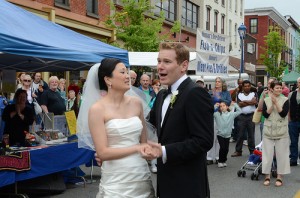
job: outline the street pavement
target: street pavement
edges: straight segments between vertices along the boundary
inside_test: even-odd
[[[293,198],[297,191],[300,190],[300,165],[291,168],[291,174],[284,176],[283,181],[283,187],[275,187],[275,178],[271,178],[271,185],[267,187],[263,185],[264,176],[260,174],[259,181],[251,180],[252,171],[247,171],[245,177],[238,177],[237,172],[247,160],[249,156],[248,148],[244,145],[243,152],[243,156],[234,158],[229,156],[234,152],[235,143],[230,143],[230,150],[228,156],[227,167],[223,168],[218,168],[216,164],[210,165],[208,167],[208,171],[211,195],[212,198],[272,198]],[[45,196],[43,197],[64,198],[95,198],[98,191],[98,188],[100,176],[100,167],[94,167],[93,176],[94,182],[85,186],[81,185],[68,185],[68,189],[61,194],[52,196]],[[81,166],[82,170],[87,174],[86,179],[90,178],[90,173],[91,169],[84,166]],[[260,133],[258,125],[256,127],[256,146],[260,141]],[[156,186],[156,175],[152,174],[154,186]]]

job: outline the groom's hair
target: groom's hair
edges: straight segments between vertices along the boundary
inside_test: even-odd
[[[99,67],[98,72],[99,86],[101,90],[103,90],[107,91],[108,89],[108,88],[104,79],[104,77],[112,77],[112,74],[115,68],[118,63],[121,63],[121,60],[114,58],[105,58],[101,61],[101,65]]]
[[[168,50],[172,49],[175,50],[176,56],[176,60],[178,64],[180,64],[185,61],[187,60],[189,63],[189,50],[186,46],[181,43],[177,42],[162,42],[164,43],[160,43],[160,45],[159,49],[162,50]]]

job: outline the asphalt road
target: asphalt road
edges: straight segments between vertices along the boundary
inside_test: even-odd
[[[226,168],[218,168],[216,164],[210,165],[208,166],[211,195],[212,198],[261,198],[265,197],[280,198],[292,198],[300,188],[300,165],[291,168],[291,174],[287,175],[283,179],[283,187],[274,187],[275,179],[271,177],[271,185],[267,187],[263,186],[263,180],[264,176],[260,174],[259,181],[251,180],[251,171],[247,171],[245,177],[238,177],[237,172],[246,161],[248,158],[248,150],[244,145],[244,156],[233,158],[229,156],[234,152],[235,143],[230,143],[230,150]],[[44,198],[48,197],[55,198],[95,198],[98,191],[98,188],[100,176],[100,168],[95,166],[93,173],[94,182],[86,184],[86,186],[80,185],[67,185],[68,189],[61,194],[49,196],[43,196]],[[87,174],[85,178],[89,180],[91,169],[81,166],[82,170]],[[258,125],[256,128],[256,143],[258,145],[260,136]],[[153,179],[154,187],[156,184],[156,175],[153,173]]]

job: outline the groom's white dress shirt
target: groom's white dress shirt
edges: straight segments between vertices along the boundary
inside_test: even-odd
[[[169,94],[165,99],[163,103],[162,110],[162,112],[161,117],[162,115],[161,126],[162,126],[164,119],[166,113],[169,106],[172,94]],[[172,93],[177,90],[180,85],[188,76],[185,74],[172,85],[171,86],[171,93]],[[163,163],[166,163],[167,159],[167,156],[165,146],[162,146],[162,159]]]

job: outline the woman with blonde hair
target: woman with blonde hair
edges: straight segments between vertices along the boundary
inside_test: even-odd
[[[22,81],[22,87],[16,90],[22,89],[20,90],[25,90],[27,93],[27,100],[26,105],[32,108],[33,108],[33,103],[32,103],[37,96],[34,92],[32,88],[32,79],[30,75],[29,74],[25,74]]]
[[[62,98],[64,99],[66,104],[67,104],[67,100],[68,100],[67,96],[66,87],[66,79],[62,78],[59,79],[58,89]]]

